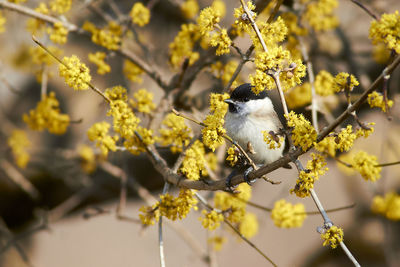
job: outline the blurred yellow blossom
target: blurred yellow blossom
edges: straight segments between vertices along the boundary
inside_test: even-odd
[[[335,93],[335,78],[328,72],[324,70],[321,70],[317,75],[315,79],[315,87],[316,93],[322,96],[326,96],[331,95]]]
[[[138,2],[133,5],[131,10],[129,14],[131,18],[133,23],[141,27],[142,27],[149,23],[151,14],[150,15],[150,10],[141,3],[139,2]]]
[[[130,80],[133,82],[140,83],[142,83],[143,80],[142,79],[140,76],[143,74],[143,70],[138,66],[129,60],[125,60],[124,62],[123,71],[124,75]]]
[[[188,19],[192,19],[196,16],[199,11],[199,6],[197,0],[187,0],[183,2],[180,7],[182,13],[184,17]]]
[[[67,40],[68,31],[61,22],[55,22],[52,28],[50,26],[47,31],[50,36],[50,40],[54,43],[60,44],[64,44],[68,41]]]
[[[240,222],[239,227],[239,232],[246,238],[252,238],[258,232],[259,226],[258,222],[257,217],[254,213],[247,212],[244,216],[243,220]]]
[[[63,14],[69,11],[71,7],[72,1],[73,0],[52,0],[49,4],[50,7],[52,11],[59,14]]]
[[[307,216],[305,212],[305,208],[302,203],[298,203],[294,205],[290,203],[283,199],[282,199],[275,202],[274,207],[271,212],[271,217],[277,227],[284,228],[291,228],[302,227],[303,223]]]
[[[287,92],[286,92],[285,96],[287,104],[289,109],[294,109],[306,106],[307,104],[311,103],[311,86],[309,82],[306,82],[302,84],[295,87]]]
[[[103,75],[110,72],[111,71],[111,67],[103,60],[106,58],[106,54],[103,52],[97,51],[99,52],[93,53],[89,53],[88,56],[89,61],[93,63],[97,66],[97,73],[101,75]]]
[[[109,123],[102,121],[104,122],[99,122],[94,124],[88,129],[87,134],[90,141],[96,142],[96,146],[100,148],[102,155],[107,156],[109,151],[116,151],[117,147],[116,146],[116,141],[118,140],[118,136],[110,136],[108,133],[111,126]]]
[[[207,242],[212,245],[213,245],[213,249],[216,251],[220,251],[222,249],[223,245],[227,241],[225,237],[219,236],[214,236],[209,238],[208,238]]]
[[[6,22],[6,19],[3,15],[1,11],[0,12],[0,33],[3,33],[5,31],[5,27],[4,26]]]
[[[64,57],[62,61],[59,65],[59,75],[64,78],[66,83],[75,90],[85,90],[89,88],[89,84],[91,80],[91,75],[90,77],[89,68],[85,64],[80,62],[79,58],[75,54],[70,57]]]
[[[304,18],[312,28],[316,31],[324,31],[336,28],[339,24],[338,18],[335,16],[334,11],[338,5],[338,0],[317,0],[306,5],[306,10],[304,14]]]
[[[211,231],[214,230],[219,227],[221,223],[224,219],[224,217],[221,213],[214,210],[212,210],[209,212],[208,212],[205,210],[203,210],[202,213],[204,216],[204,218],[200,217],[199,219],[201,222],[204,228],[205,228]]]
[[[31,144],[25,131],[21,130],[13,130],[11,134],[7,140],[7,143],[10,148],[17,166],[21,168],[25,168],[29,162],[30,156],[27,150],[31,145]]]
[[[379,20],[373,20],[370,27],[369,32],[369,38],[372,39],[372,44],[376,44],[380,42],[384,43],[389,49],[394,49],[398,55],[400,52],[400,15],[397,9],[394,13],[390,14],[383,14]]]
[[[91,173],[96,169],[96,158],[93,150],[90,146],[86,145],[81,145],[78,149],[78,153],[80,157],[81,161],[81,166],[82,168],[85,172],[90,174]]]
[[[394,192],[390,192],[382,196],[378,195],[374,197],[372,202],[371,209],[374,213],[380,214],[391,220],[395,221],[399,221],[400,219],[400,195]]]
[[[60,113],[59,104],[54,92],[50,92],[48,95],[44,96],[42,100],[38,103],[35,109],[29,111],[29,114],[24,114],[23,117],[24,122],[33,130],[41,131],[47,129],[51,133],[60,135],[65,133],[70,122],[69,114],[64,114]]]
[[[377,181],[381,177],[380,173],[382,168],[377,166],[378,165],[377,158],[377,157],[373,155],[369,155],[369,154],[363,151],[359,151],[359,152],[355,154],[353,160],[350,164],[360,173],[365,180],[369,180],[373,182]]]
[[[103,28],[97,28],[92,22],[85,21],[82,27],[85,31],[91,32],[92,36],[91,39],[93,43],[100,45],[110,50],[118,50],[120,46],[121,41],[122,29],[118,23],[114,21],[109,21],[107,26]]]
[[[170,112],[165,118],[161,124],[168,128],[161,128],[159,131],[161,135],[159,139],[160,139],[162,145],[167,146],[165,145],[170,145],[170,148],[173,153],[181,152],[184,146],[185,148],[189,143],[191,138],[192,130],[185,123],[184,118],[178,116]]]
[[[31,18],[27,20],[27,30],[32,34],[37,36],[41,36],[40,35],[44,29],[44,26],[47,24],[42,20],[40,20],[35,18]],[[49,10],[45,2],[40,2],[38,6],[33,10],[35,11],[42,14],[48,15],[50,11]]]
[[[134,93],[133,98],[135,98],[130,100],[130,103],[134,109],[136,109],[140,112],[144,113],[149,114],[155,109],[155,105],[153,101],[154,94],[150,92],[145,89],[141,89]]]
[[[336,147],[337,145],[335,141],[335,137],[333,136],[328,136],[323,139],[323,140],[316,144],[315,145],[315,149],[320,152],[326,153],[328,155],[332,157],[335,157],[336,153]]]
[[[29,54],[33,63],[36,64],[40,65],[45,64],[49,66],[57,62],[50,54],[40,47],[38,46],[34,46],[36,47],[30,47],[29,52]],[[54,46],[49,45],[47,48],[51,53],[57,57],[60,57],[62,54],[62,50]]]

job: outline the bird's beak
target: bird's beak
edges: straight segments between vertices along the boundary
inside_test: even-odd
[[[231,99],[227,99],[223,101],[226,103],[231,104],[235,104],[235,102]]]

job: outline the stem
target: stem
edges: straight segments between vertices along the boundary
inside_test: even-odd
[[[324,224],[331,223],[333,223],[332,222],[329,218],[327,214],[318,197],[314,190],[315,189],[310,189],[310,193],[312,198],[318,209],[320,213],[323,218],[324,222]]]
[[[343,241],[339,243],[341,244],[340,245],[343,250],[348,257],[352,262],[354,265],[355,266],[359,267],[361,266],[352,254],[344,243]]]
[[[165,262],[164,247],[163,243],[162,218],[163,220],[162,216],[160,216],[158,225],[159,245],[160,261],[160,265],[161,267],[165,267],[166,266]],[[163,191],[162,193],[163,195],[167,193],[169,189],[170,185],[167,181],[164,185]]]
[[[357,0],[351,0],[351,2],[352,2],[359,6],[360,7],[369,15],[374,19],[377,20],[379,19],[377,15],[376,15],[370,10],[360,2]]]

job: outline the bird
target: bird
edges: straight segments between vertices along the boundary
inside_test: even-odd
[[[272,163],[281,157],[285,149],[285,138],[278,149],[270,149],[264,140],[263,131],[269,132],[271,131],[276,134],[282,131],[283,127],[282,121],[283,114],[279,116],[266,90],[263,91],[258,94],[254,93],[250,83],[245,83],[235,88],[228,99],[224,100],[229,106],[225,118],[225,122],[224,126],[228,135],[245,150],[250,148],[248,155],[252,160],[258,166]],[[245,180],[249,183],[246,176],[253,168],[249,168],[245,173]]]

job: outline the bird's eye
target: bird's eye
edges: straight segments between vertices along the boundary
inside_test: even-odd
[[[238,111],[236,105],[232,104],[234,103],[229,103],[229,111],[232,113],[236,113]]]

